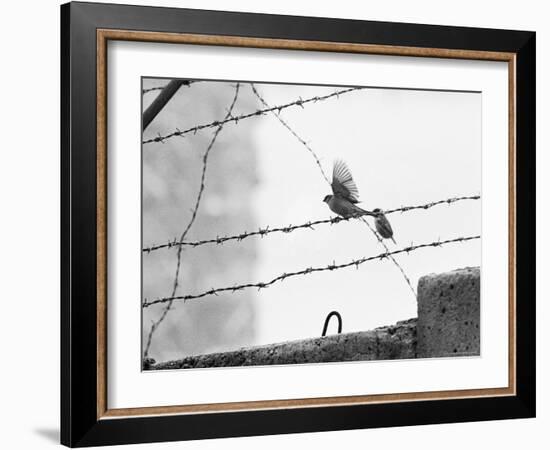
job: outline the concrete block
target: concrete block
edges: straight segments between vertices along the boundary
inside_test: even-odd
[[[267,345],[243,348],[233,351],[184,357],[182,359],[144,366],[144,370],[162,370],[192,368],[295,364],[348,361],[403,359],[416,358],[416,319],[410,319],[391,326],[382,327],[369,331],[339,334],[309,339],[299,340]]]
[[[480,354],[480,268],[465,268],[445,273],[428,275],[421,278],[418,285],[418,317],[389,326],[380,327],[374,330],[325,336],[260,346],[245,347],[234,351],[188,356],[176,360],[158,363],[148,359],[143,365],[144,370],[161,370],[194,368],[295,364],[352,361],[403,359],[456,356],[476,356]]]
[[[417,358],[456,356],[471,356],[480,354],[480,271],[478,267],[460,269],[440,274],[431,274],[420,278],[418,285],[418,318],[417,341]]]

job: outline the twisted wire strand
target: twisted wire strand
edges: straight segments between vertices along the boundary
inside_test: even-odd
[[[176,129],[176,130],[168,134],[159,136],[142,141],[142,144],[147,144],[157,142],[163,142],[168,139],[179,136],[183,136],[190,133],[194,134],[198,131],[219,126],[231,122],[237,123],[242,120],[263,115],[273,111],[279,112],[282,110],[293,107],[299,107],[303,108],[306,104],[319,102],[351,92],[364,89],[363,87],[354,87],[333,92],[333,93],[322,96],[316,96],[305,99],[300,98],[292,102],[263,109],[237,116],[230,115],[220,121],[215,121],[205,124],[199,125],[183,130]]]
[[[202,240],[190,241],[182,241],[175,238],[165,243],[156,245],[151,245],[143,248],[142,252],[147,254],[158,250],[176,248],[180,246],[184,246],[195,247],[208,244],[223,244],[229,241],[241,241],[247,238],[257,236],[262,237],[274,233],[289,233],[301,229],[305,229],[314,230],[317,225],[331,224],[336,224],[343,221],[348,221],[353,218],[333,217],[333,218],[307,222],[302,224],[296,225],[281,226],[273,228],[267,226],[251,232],[246,231],[235,235],[218,236]],[[405,206],[383,212],[387,215],[400,212],[404,213],[416,210],[425,210],[440,205],[446,204],[450,205],[457,202],[469,200],[480,200],[480,195],[474,195],[470,196],[465,196],[449,198],[420,205]]]
[[[254,288],[263,289],[287,278],[305,275],[312,273],[336,270],[360,265],[368,261],[390,259],[398,268],[415,296],[417,295],[409,278],[394,256],[428,247],[436,247],[457,242],[464,242],[480,238],[479,235],[452,239],[413,246],[390,252],[383,240],[363,217],[354,217],[363,221],[386,251],[378,255],[354,260],[338,265],[334,263],[323,267],[311,267],[295,272],[282,274],[266,282],[250,283],[208,290],[199,294],[176,295],[178,288],[182,249],[186,246],[194,247],[207,244],[222,244],[228,241],[239,241],[254,236],[263,236],[273,233],[288,233],[298,229],[314,229],[314,225],[333,224],[351,219],[338,217],[284,227],[259,229],[252,232],[246,232],[236,235],[212,238],[199,241],[184,241],[195,220],[205,187],[205,179],[208,156],[218,136],[225,124],[263,115],[269,113],[273,114],[279,121],[311,154],[325,181],[330,185],[330,181],[323,168],[319,158],[313,149],[282,117],[280,113],[285,109],[322,101],[364,88],[358,87],[340,90],[324,96],[316,96],[305,99],[300,98],[292,102],[275,106],[271,106],[263,97],[254,84],[250,83],[251,90],[265,108],[256,111],[233,117],[232,112],[239,93],[239,83],[235,87],[235,95],[225,117],[221,120],[195,126],[182,131],[178,129],[164,136],[160,135],[151,139],[143,140],[143,144],[158,142],[162,143],[167,139],[200,131],[209,128],[216,129],[203,157],[203,166],[200,186],[191,218],[181,235],[179,241],[175,239],[164,244],[147,247],[141,250],[146,253],[165,248],[177,248],[177,259],[176,270],[171,296],[149,301],[145,298],[142,304],[143,308],[159,304],[165,305],[160,317],[151,326],[143,358],[147,357],[153,335],[172,307],[174,301],[197,299],[223,292],[235,292],[243,289]],[[385,215],[399,212],[403,213],[415,210],[426,209],[443,204],[450,204],[464,200],[479,200],[480,195],[449,198],[421,205],[407,206],[385,211]],[[157,87],[143,90],[143,94],[163,88]],[[185,85],[189,85],[195,81],[190,80]],[[366,215],[373,215],[371,211]]]
[[[326,182],[330,184],[330,181],[325,172],[322,166],[319,158],[316,153],[306,141],[298,135],[294,129],[283,119],[279,111],[275,110],[270,111],[289,132],[310,152],[313,157],[323,176]],[[271,107],[265,100],[259,92],[256,87],[254,83],[251,83],[250,86],[254,94],[259,100],[265,108],[270,109]]]
[[[188,300],[197,299],[225,292],[235,292],[246,289],[253,288],[262,289],[267,288],[278,282],[292,277],[303,276],[313,273],[343,269],[355,266],[357,269],[361,265],[369,261],[385,259],[395,255],[409,253],[423,248],[434,247],[440,247],[447,244],[465,242],[480,239],[480,235],[461,237],[441,241],[439,240],[434,242],[408,246],[404,248],[390,252],[386,252],[376,255],[352,260],[346,263],[338,264],[334,263],[321,267],[311,267],[294,272],[284,273],[268,281],[264,282],[249,283],[211,289],[198,294],[191,294],[179,296],[172,296],[149,301],[145,299],[141,306],[144,308],[159,304],[167,303],[171,304],[177,300]]]
[[[198,212],[205,186],[206,173],[209,155],[219,134],[225,125],[222,122],[215,131],[203,156],[203,162],[200,185],[193,210],[191,218],[181,235],[179,241],[180,244],[185,238],[195,221]],[[158,319],[151,324],[144,353],[144,358],[147,358],[151,344],[153,335],[165,318],[172,307],[173,301],[168,301],[163,311]],[[181,264],[181,254],[184,246],[180,245],[178,246],[176,269],[171,296],[175,298],[179,282],[179,276]],[[233,98],[225,117],[226,118],[231,115],[239,94],[240,84],[236,84]]]
[[[460,201],[469,200],[478,200],[482,197],[479,195],[472,195],[466,196],[454,197],[431,202],[421,205],[408,206],[404,206],[397,208],[384,211],[384,214],[387,215],[399,212],[403,213],[408,212],[414,210],[418,210],[422,209],[426,210],[438,205],[447,204],[449,205]]]
[[[408,276],[402,267],[395,259],[392,254],[388,254],[389,258],[398,268],[402,274],[409,287],[416,299],[417,299],[417,294]],[[363,217],[360,217],[360,220],[365,223],[370,230],[372,232],[379,242],[385,249],[387,253],[391,252],[388,247],[381,237]]]
[[[314,159],[326,182],[331,186],[331,182],[325,173],[318,157],[314,150],[308,145],[306,141],[299,136],[290,126],[290,125],[281,118],[280,111],[272,111],[286,129],[301,143],[305,146]],[[402,274],[405,280],[411,289],[415,298],[418,298],[409,278],[402,267],[393,256],[389,258],[397,267]],[[364,222],[379,242],[387,252],[388,248],[385,244],[382,239],[365,219],[363,217],[359,219]],[[269,108],[269,106],[257,90],[253,84],[251,84],[253,91],[265,107]]]

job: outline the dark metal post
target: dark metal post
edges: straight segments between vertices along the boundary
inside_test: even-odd
[[[181,86],[182,84],[189,83],[185,80],[172,80],[165,86],[155,99],[149,106],[143,114],[142,127],[144,131],[151,122],[164,107]]]

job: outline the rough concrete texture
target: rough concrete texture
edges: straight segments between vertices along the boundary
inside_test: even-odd
[[[471,356],[480,354],[480,268],[464,268],[441,274],[431,274],[420,278],[418,286],[418,303],[417,358],[454,356]]]
[[[153,370],[216,367],[260,365],[274,365],[327,362],[373,360],[403,359],[416,358],[416,319],[410,319],[391,326],[381,327],[371,331],[348,333],[261,346],[244,348],[234,351],[186,357],[182,359],[156,364],[146,365],[145,369]]]
[[[382,327],[369,331],[349,333],[273,344],[269,345],[243,348],[233,351],[190,356],[181,359],[156,364],[154,360],[149,359],[144,362],[143,370],[153,370],[260,365],[274,365],[350,361],[402,359],[455,356],[476,356],[480,354],[480,268],[465,268],[441,274],[433,274],[422,277],[418,285],[418,317],[389,326]]]

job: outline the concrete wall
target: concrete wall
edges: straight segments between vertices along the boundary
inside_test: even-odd
[[[418,285],[418,329],[417,356],[422,358],[431,357],[462,356],[480,355],[480,268],[465,268],[442,274],[425,276],[420,279]]]
[[[369,331],[331,335],[310,339],[292,341],[255,347],[243,348],[235,351],[186,357],[180,360],[158,364],[152,369],[169,369],[232,366],[287,364],[369,360],[415,358],[416,341],[416,318],[402,322],[398,322],[395,326],[383,327]]]
[[[480,347],[480,273],[479,268],[465,268],[441,274],[431,274],[420,278],[418,285],[418,317],[368,331],[340,334],[239,349],[234,351],[198,355],[156,364],[152,361],[148,361],[143,369],[158,370],[192,368],[309,363],[347,361],[404,359],[455,356],[472,356],[479,355]]]

